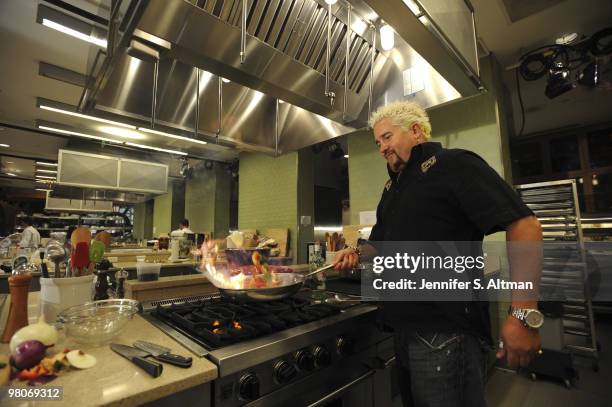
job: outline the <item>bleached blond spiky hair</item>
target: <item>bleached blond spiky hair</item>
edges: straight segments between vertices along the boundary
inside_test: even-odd
[[[369,122],[370,127],[372,128],[380,121],[386,118],[390,119],[392,124],[400,127],[404,130],[409,130],[411,125],[415,123],[419,124],[426,138],[430,139],[432,130],[429,118],[424,109],[415,102],[402,101],[398,101],[387,104],[381,107],[373,113],[371,115]]]

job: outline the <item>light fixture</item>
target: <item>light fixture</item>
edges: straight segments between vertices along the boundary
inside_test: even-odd
[[[36,191],[42,191],[44,192],[51,191],[51,189],[45,189],[39,188],[35,188]]]
[[[41,179],[46,179],[55,180],[58,178],[56,177],[47,176],[41,175],[35,175],[36,178]]]
[[[38,128],[55,132],[87,138],[95,140],[104,141],[111,143],[122,145],[127,145],[140,148],[145,149],[153,150],[172,154],[185,155],[189,155],[183,152],[150,146],[129,142],[118,141],[111,139],[103,137],[95,136],[83,133],[60,129],[41,125],[37,125]]]
[[[345,158],[349,158],[349,154],[345,154],[344,157]]]
[[[573,33],[566,33],[557,38],[556,37],[555,43],[561,45],[566,45],[571,43],[577,39],[579,35],[575,32],[571,32]]]
[[[125,142],[125,144],[131,146],[140,148],[144,149],[148,149],[172,154],[183,155],[187,155],[189,154],[180,151],[172,150],[156,147],[145,145],[129,142]]]
[[[12,164],[15,162],[11,161],[7,161],[7,164]]]
[[[199,140],[192,138],[181,136],[175,135],[173,134],[160,131],[142,127],[139,127],[138,130],[144,132],[159,135],[176,139],[184,141],[191,142],[199,144],[207,144],[207,142],[205,141]]]
[[[412,0],[403,0],[404,4],[413,12],[413,14],[417,15],[421,14],[420,8],[416,2]]]
[[[224,83],[228,83],[232,82],[228,79],[221,77],[223,78],[221,78]]]
[[[325,0],[325,3],[329,5],[333,5],[337,3],[337,0]]]
[[[118,137],[131,139],[135,139],[137,140],[145,138],[145,136],[138,132],[133,130],[119,127],[105,126],[101,126],[97,129],[105,133],[113,135]]]
[[[545,91],[545,95],[550,99],[555,98],[575,88],[576,84],[571,79],[569,70],[562,62],[558,62],[550,70]]]
[[[7,173],[5,174],[11,176],[15,177],[18,175],[11,173]]]
[[[42,125],[38,125],[38,128],[45,130],[47,130],[64,134],[73,135],[80,137],[107,142],[111,143],[120,144],[123,142],[118,141],[108,138],[91,135],[84,133],[77,132],[66,130],[56,128]]]
[[[278,99],[278,103],[280,104],[284,104],[286,102],[284,100],[280,99]]]
[[[39,108],[59,113],[73,116],[91,120],[113,125],[124,127],[131,129],[136,129],[136,126],[131,125],[115,121],[84,114],[65,109],[58,108],[42,104],[39,107]]]
[[[58,164],[56,163],[44,162],[40,161],[36,161],[36,164],[39,165],[48,166],[52,166],[57,167]]]
[[[8,144],[0,143],[0,147],[10,148],[9,147],[11,146]]]
[[[56,181],[48,180],[44,180],[36,179],[35,182],[38,183],[47,184],[51,184],[55,182]]]
[[[55,170],[53,170],[39,169],[37,167],[36,172],[49,173],[57,173],[57,171]]]
[[[42,25],[46,26],[71,36],[79,39],[99,46],[103,48],[107,48],[107,40],[88,35],[81,32],[65,26],[49,19],[43,18]]]
[[[388,51],[394,48],[394,32],[392,28],[387,24],[383,24],[380,28],[380,39],[383,50]]]

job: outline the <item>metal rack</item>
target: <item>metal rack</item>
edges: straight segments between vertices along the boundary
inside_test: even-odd
[[[577,193],[576,183],[574,179],[519,185],[515,187],[525,204],[532,210],[541,223],[545,242],[541,285],[541,291],[550,290],[559,296],[563,304],[563,323],[565,336],[584,338],[584,344],[567,344],[566,348],[581,354],[592,357],[593,369],[597,372],[599,359],[591,295],[587,279],[588,273]]]

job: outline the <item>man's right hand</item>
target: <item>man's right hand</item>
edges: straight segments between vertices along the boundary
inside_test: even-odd
[[[335,257],[333,262],[335,270],[352,269],[358,266],[360,262],[359,257],[355,250],[351,248],[346,248],[336,253]]]

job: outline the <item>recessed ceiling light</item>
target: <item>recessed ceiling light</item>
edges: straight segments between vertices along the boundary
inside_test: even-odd
[[[37,169],[36,168],[36,172],[49,173],[57,173],[57,171],[55,170],[38,169]]]
[[[136,126],[131,125],[119,122],[98,117],[84,114],[65,109],[58,108],[41,104],[39,108],[46,110],[68,115],[82,118],[100,122],[109,124],[128,128],[132,129],[136,129]]]
[[[138,130],[143,132],[160,135],[163,136],[181,140],[200,144],[207,144],[207,142],[205,141],[199,140],[197,139],[180,136],[169,133],[142,127],[139,127]]]
[[[35,175],[36,178],[43,179],[47,179],[56,180],[56,177],[40,175]]]
[[[329,5],[333,5],[337,3],[337,0],[325,0],[325,3]]]
[[[36,161],[36,164],[39,165],[48,166],[52,166],[57,167],[58,164],[56,163],[44,162],[40,161]]]
[[[225,83],[229,83],[232,82],[228,79],[222,77],[222,81]]]
[[[11,146],[8,144],[0,143],[0,147],[10,148],[9,147]]]
[[[49,19],[43,18],[42,25],[43,25],[79,39],[99,46],[105,48],[107,47],[107,40],[88,35],[81,32],[65,26]]]
[[[141,133],[128,129],[119,127],[105,126],[101,126],[97,128],[103,132],[109,134],[114,135],[118,137],[133,139],[141,139],[146,138]]]
[[[349,154],[345,154],[344,157],[345,158],[349,158]]]

